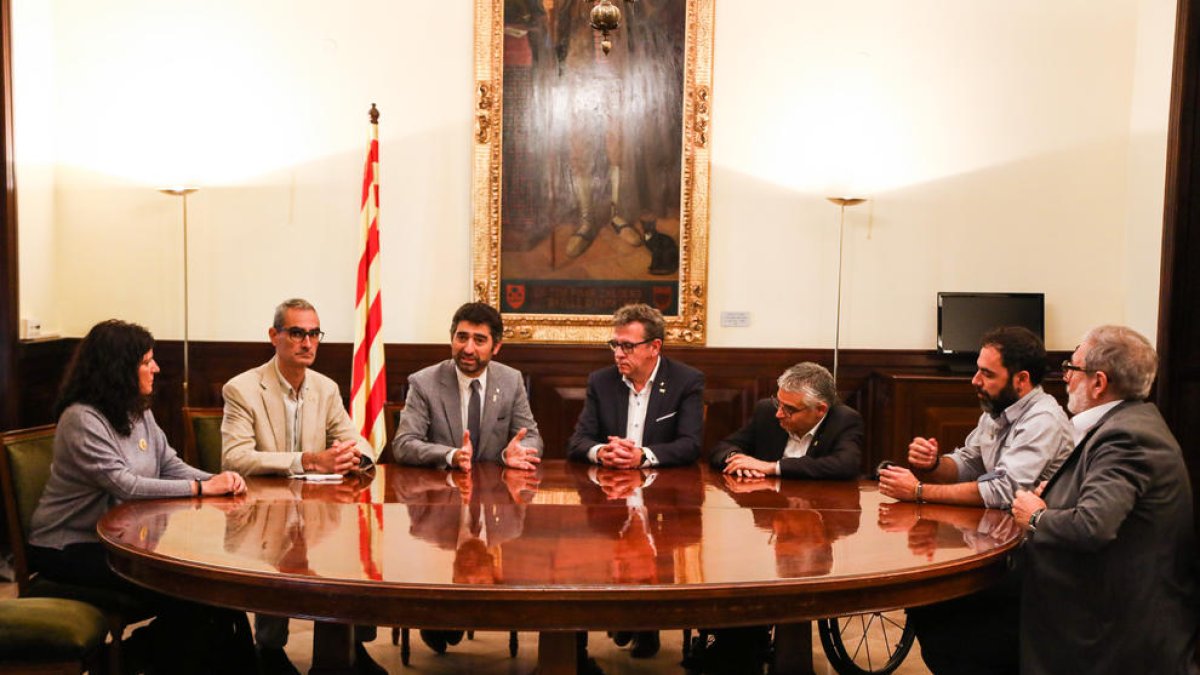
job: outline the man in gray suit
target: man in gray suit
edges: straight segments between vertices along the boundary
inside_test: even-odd
[[[410,375],[405,405],[393,444],[393,453],[398,463],[469,471],[474,461],[492,462],[519,469],[533,470],[540,461],[542,442],[530,409],[522,375],[518,370],[490,360],[500,351],[503,326],[500,313],[485,303],[468,303],[457,309],[451,324],[451,358]]]
[[[452,358],[414,373],[408,379],[409,389],[393,446],[393,455],[398,463],[471,472],[472,463],[496,463],[512,469],[533,471],[540,460],[542,442],[530,409],[522,375],[518,370],[490,360],[500,351],[503,327],[501,316],[493,307],[483,303],[466,303],[457,310],[452,320],[450,333]],[[435,652],[442,653],[461,639],[462,631],[420,630],[421,639]]]
[[[1157,356],[1146,338],[1123,326],[1102,326],[1089,332],[1070,360],[1063,363],[1076,446],[1072,453],[1051,480],[1033,491],[1018,491],[1012,505],[1013,518],[1028,532],[1020,617],[1020,667],[1022,673],[1193,673],[1194,638],[1197,626],[1197,553],[1193,525],[1192,492],[1180,447],[1154,404],[1145,402],[1157,371]]]

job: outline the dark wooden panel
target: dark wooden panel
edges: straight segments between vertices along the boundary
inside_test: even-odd
[[[64,372],[79,340],[75,339],[60,339],[41,342],[25,342],[20,344],[18,350],[19,357],[17,375],[21,385],[21,395],[18,404],[18,418],[17,427],[23,428],[56,422],[53,412],[53,408]]]
[[[868,430],[862,470],[865,474],[883,458],[901,459],[913,435],[937,435],[947,449],[959,444],[978,416],[978,407],[967,376],[944,375],[943,364],[932,352],[893,350],[854,350],[843,353],[840,387],[844,400],[864,414]],[[706,348],[671,349],[672,356],[706,372],[704,453],[748,420],[755,402],[774,393],[778,374],[797,361],[810,360],[829,364],[831,352],[814,350]],[[565,448],[584,403],[587,375],[612,362],[609,349],[577,345],[513,345],[504,345],[498,359],[526,373],[532,409],[546,443],[547,457],[565,458]],[[198,342],[191,343],[191,406],[222,406],[221,388],[226,380],[271,358],[272,350],[268,343]],[[24,386],[20,403],[22,427],[52,421],[50,410],[64,368],[77,338],[21,345],[20,373]],[[182,447],[184,436],[181,389],[182,342],[162,340],[156,344],[156,355],[162,369],[156,388],[155,415],[176,447]],[[408,374],[449,357],[448,344],[395,344],[386,346],[389,401],[403,402]],[[327,342],[320,347],[316,369],[338,381],[345,398],[349,391],[351,345]],[[1061,362],[1066,353],[1051,353],[1050,362]],[[1048,387],[1061,389],[1061,382],[1047,382]]]
[[[0,229],[0,428],[9,428],[20,425],[19,416],[20,381],[16,374],[18,357],[17,350],[19,316],[17,202],[14,153],[11,8],[11,0],[0,0],[0,87],[3,97],[0,107],[0,156],[3,162],[3,188],[0,192],[0,215],[3,219]]]
[[[869,421],[869,441],[864,460],[864,470],[872,468],[885,459],[901,463],[906,463],[908,443],[916,436],[937,438],[942,453],[949,452],[961,445],[978,421],[981,410],[968,376],[941,376],[880,372],[873,376],[871,407],[873,413]],[[1058,377],[1046,377],[1042,386],[1065,406],[1066,396],[1062,380]],[[1052,363],[1060,362],[1065,355],[1056,352],[1049,355]]]
[[[1200,305],[1200,270],[1194,262],[1200,257],[1200,206],[1195,199],[1200,193],[1200,175],[1196,150],[1200,127],[1200,17],[1192,0],[1178,0],[1174,65],[1168,135],[1157,345],[1160,363],[1156,400],[1166,420],[1180,442],[1194,487],[1200,472],[1200,428],[1195,415],[1200,408],[1200,317],[1196,310]],[[1200,531],[1200,499],[1195,499],[1196,525]]]

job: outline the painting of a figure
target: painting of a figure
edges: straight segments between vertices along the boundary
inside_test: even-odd
[[[500,304],[505,313],[603,315],[628,302],[645,302],[672,316],[680,311],[680,239],[687,0],[612,0],[621,12],[620,27],[610,35],[611,52],[604,54],[600,34],[589,25],[594,0],[503,0],[502,174],[500,204]]]

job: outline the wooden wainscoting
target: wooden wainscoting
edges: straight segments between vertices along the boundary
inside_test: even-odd
[[[865,474],[882,459],[903,460],[909,440],[915,435],[936,436],[947,451],[957,445],[974,425],[980,412],[967,375],[952,375],[944,370],[945,363],[930,351],[902,350],[846,350],[841,353],[840,392],[844,400],[863,414],[869,427],[862,468]],[[790,365],[807,359],[829,365],[833,357],[829,350],[679,347],[668,350],[669,355],[706,373],[705,451],[746,422],[756,401],[774,393],[777,376]],[[546,443],[547,457],[564,457],[566,444],[584,403],[588,373],[612,363],[611,352],[603,346],[505,344],[497,359],[525,373],[533,412]],[[192,342],[189,405],[198,407],[221,406],[221,386],[236,374],[265,362],[273,355],[269,343],[259,342]],[[21,344],[21,428],[54,421],[51,407],[65,366],[78,339]],[[162,369],[156,386],[155,415],[176,448],[183,447],[182,342],[160,341],[154,351]],[[408,374],[449,357],[448,344],[392,344],[386,346],[388,401],[404,401]],[[316,369],[337,381],[344,396],[349,396],[352,346],[344,343],[321,344]],[[1063,399],[1061,380],[1048,381],[1048,389]],[[1050,363],[1060,363],[1066,353],[1051,353]]]

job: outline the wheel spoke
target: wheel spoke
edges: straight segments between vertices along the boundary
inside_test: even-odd
[[[867,668],[869,670],[874,670],[872,660],[869,640],[868,642],[865,636],[866,646]],[[869,627],[874,621],[875,615],[871,614],[864,627],[864,636],[869,635]]]
[[[881,620],[879,625],[883,634],[883,639],[885,648],[889,662],[894,653],[891,647],[891,643],[888,638],[886,621],[880,614]]]

